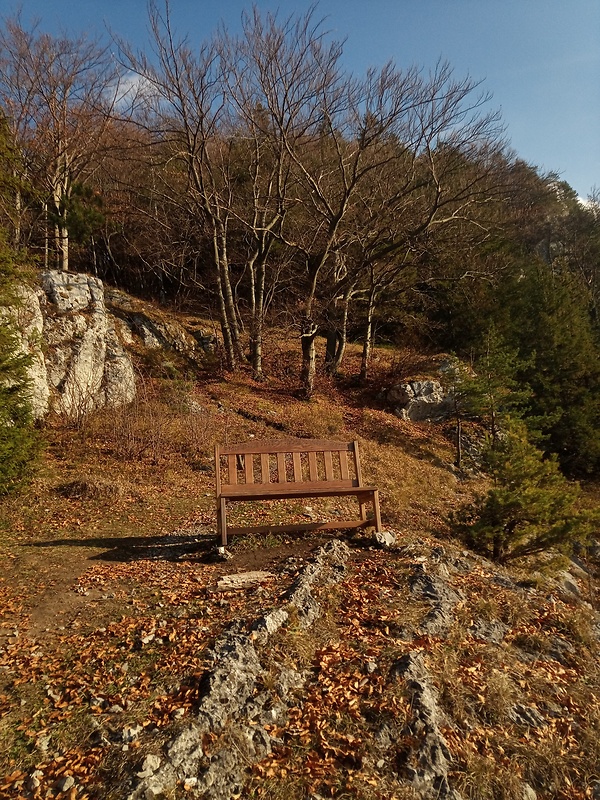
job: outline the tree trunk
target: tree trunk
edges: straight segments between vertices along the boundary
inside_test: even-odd
[[[306,399],[310,399],[314,391],[314,386],[316,371],[316,355],[315,340],[318,329],[317,326],[310,317],[305,317],[302,322],[301,331],[302,366],[300,380],[301,378],[302,396]]]
[[[246,360],[241,343],[241,339],[235,303],[230,277],[227,255],[225,232],[221,231],[219,234],[219,267],[222,299],[229,328],[231,337],[233,350],[235,354],[235,362]]]
[[[456,423],[456,459],[455,464],[458,469],[460,469],[462,465],[462,422],[460,416],[457,416]]]
[[[259,380],[263,379],[262,358],[264,314],[264,303],[265,277],[266,271],[264,258],[260,258],[256,265],[256,259],[252,258],[249,263],[251,282],[251,319],[250,342],[250,358],[254,379]]]
[[[232,371],[236,369],[237,365],[236,354],[231,333],[227,312],[221,278],[221,273],[219,269],[216,274],[217,280],[217,292],[219,300],[220,323],[225,354],[226,369]]]
[[[338,373],[342,363],[347,343],[347,329],[349,302],[352,289],[348,289],[342,301],[341,316],[338,307],[335,308],[333,317],[330,321],[330,325],[327,335],[327,339],[325,359],[325,369],[327,374],[335,376]]]
[[[376,294],[374,290],[370,291],[367,313],[367,321],[363,345],[360,375],[360,380],[363,384],[367,379],[373,344],[373,322],[375,306]]]

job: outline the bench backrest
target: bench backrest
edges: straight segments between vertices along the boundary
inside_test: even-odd
[[[270,484],[309,484],[313,486],[335,484],[337,488],[352,488],[363,486],[357,441],[345,442],[328,440],[286,439],[282,440],[262,440],[223,446],[216,444],[215,450],[216,493],[218,497],[224,487],[244,485],[260,486]]]

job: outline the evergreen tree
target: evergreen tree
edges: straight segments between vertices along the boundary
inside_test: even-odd
[[[579,491],[577,484],[570,484],[559,470],[556,458],[545,459],[543,453],[529,442],[525,425],[521,422],[512,422],[503,438],[487,454],[488,468],[493,479],[493,486],[487,493],[462,509],[451,518],[452,527],[471,548],[501,563],[517,558],[552,549],[568,553],[574,541],[583,539],[589,531],[589,519],[575,509]]]
[[[492,449],[496,447],[503,421],[509,414],[512,418],[521,416],[531,396],[529,386],[520,379],[519,375],[524,373],[527,364],[519,358],[517,350],[509,346],[492,321],[485,333],[474,363],[474,373],[471,377],[466,388],[468,394],[471,411],[483,419],[490,437]]]
[[[527,364],[521,371],[522,379],[531,385],[532,397],[527,419],[530,430],[539,429],[544,436],[546,449],[558,455],[561,466],[569,475],[589,476],[600,472],[600,348],[596,340],[590,316],[587,294],[571,273],[554,272],[545,264],[539,263],[529,268],[510,288],[505,297],[510,309],[510,326],[505,335],[512,340]]]
[[[0,496],[11,490],[27,475],[27,470],[37,450],[38,440],[33,424],[27,379],[27,366],[30,359],[21,350],[11,311],[19,301],[14,290],[16,276],[15,255],[6,242],[6,231],[0,225]],[[1,157],[6,145],[6,129],[0,126],[0,192],[7,185],[2,179],[7,161]]]

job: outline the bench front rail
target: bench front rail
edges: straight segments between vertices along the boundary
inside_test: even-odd
[[[222,546],[226,546],[228,534],[349,528],[356,528],[374,523],[377,531],[381,530],[378,488],[363,485],[357,441],[343,442],[324,440],[289,439],[270,441],[256,441],[240,444],[215,447],[215,463],[218,530]],[[360,520],[340,520],[287,525],[266,525],[239,527],[227,527],[227,502],[259,500],[293,499],[294,498],[355,496],[359,504]],[[370,524],[367,518],[367,505],[370,501],[373,507],[374,519]]]

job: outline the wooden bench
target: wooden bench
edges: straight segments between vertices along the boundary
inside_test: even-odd
[[[215,447],[215,465],[218,533],[223,547],[227,546],[228,534],[355,528],[374,524],[377,531],[381,531],[381,521],[378,488],[363,485],[357,442],[301,439],[255,441]],[[288,525],[265,525],[228,528],[226,503],[240,501],[333,497],[354,496],[358,499],[360,517],[357,521],[345,520]],[[374,521],[367,521],[367,502],[373,505]]]

